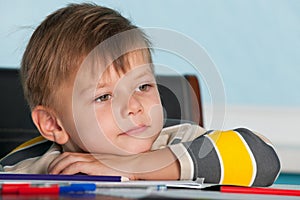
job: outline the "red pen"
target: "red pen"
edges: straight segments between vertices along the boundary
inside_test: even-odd
[[[6,184],[2,184],[2,188],[1,190],[2,194],[13,194],[18,193],[19,189],[22,188],[29,188],[30,186],[30,184],[28,183],[8,183]]]
[[[59,194],[59,186],[57,185],[53,185],[41,187],[34,186],[28,183],[9,183],[5,184],[2,184],[2,191],[1,189],[2,194]]]
[[[250,194],[255,194],[272,195],[276,195],[295,196],[300,196],[300,190],[290,189],[271,188],[250,187],[238,186],[234,186],[225,185],[221,186],[213,186],[205,188],[203,189],[206,190],[210,190],[223,192],[228,193]]]
[[[59,192],[59,186],[55,185],[47,187],[32,187],[24,188],[26,187],[19,188],[18,194],[57,194],[58,196]]]

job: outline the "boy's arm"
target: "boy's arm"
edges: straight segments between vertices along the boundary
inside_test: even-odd
[[[192,141],[179,143],[174,145],[171,145],[163,151],[161,150],[142,155],[136,159],[144,162],[148,160],[156,160],[162,162],[168,157],[173,157],[167,153],[169,148],[176,157],[179,164],[179,169],[180,179],[188,179],[205,178],[206,183],[228,184],[250,186],[267,186],[272,185],[279,173],[280,169],[280,161],[273,147],[268,139],[249,130],[244,128],[240,128],[235,130],[223,131],[210,131],[205,134],[198,137]],[[164,171],[177,173],[174,165],[168,165],[168,167],[146,174],[136,174],[137,178],[148,179],[159,179],[160,175],[164,173]],[[159,166],[159,163],[154,163],[153,167]],[[163,177],[169,177],[167,175]]]
[[[164,148],[157,150],[134,155],[120,157],[116,159],[108,159],[106,163],[111,167],[126,173],[123,175],[128,177],[132,180],[180,180],[180,165],[178,160],[171,150],[168,148]],[[104,161],[101,159],[102,163]]]
[[[104,155],[97,155],[74,153],[64,153],[49,166],[50,173],[74,174],[80,172],[92,175],[110,174],[111,175],[123,175],[133,179],[157,179],[163,179],[167,180],[174,179],[194,179],[198,177],[205,178],[205,182],[209,183],[228,184],[242,185],[265,186],[271,185],[278,175],[280,168],[280,163],[276,153],[271,145],[266,143],[256,135],[247,129],[235,129],[237,130],[221,132],[219,131],[210,132],[200,136],[194,140],[189,142],[184,142],[170,146],[166,148],[130,156]]]
[[[235,130],[223,131],[210,131],[190,142],[185,142],[175,145],[171,145],[170,147],[180,162],[180,166],[186,166],[187,164],[186,160],[190,160],[189,165],[190,169],[193,173],[193,177],[183,177],[194,179],[198,177],[205,178],[205,182],[210,183],[227,184],[251,186],[267,186],[273,184],[279,173],[280,169],[280,161],[273,147],[266,138],[259,136],[246,128],[240,128]]]
[[[176,157],[169,148],[164,148],[158,150],[127,156],[123,156],[108,154],[95,154],[83,153],[65,152],[52,161],[48,168],[48,173],[53,174],[74,174],[81,173],[91,175],[119,175],[127,177],[131,180],[178,180],[180,177],[180,168],[179,163]]]

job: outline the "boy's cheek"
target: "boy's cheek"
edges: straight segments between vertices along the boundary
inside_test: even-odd
[[[162,129],[163,125],[163,108],[161,104],[159,103],[160,104],[153,105],[149,111],[149,115],[151,118],[151,122],[152,126],[156,126],[158,130],[159,129]]]

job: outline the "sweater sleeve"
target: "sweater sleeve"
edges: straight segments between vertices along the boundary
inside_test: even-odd
[[[225,184],[249,186],[269,186],[275,181],[280,171],[280,161],[272,145],[265,142],[250,130],[243,128],[226,131],[209,131],[193,140],[179,143],[169,146],[178,159],[181,167],[181,179],[188,179],[205,178],[205,183]]]

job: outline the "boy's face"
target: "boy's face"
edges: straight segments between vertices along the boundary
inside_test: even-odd
[[[62,106],[60,112],[63,125],[70,137],[70,143],[74,146],[78,147],[85,151],[95,153],[134,154],[150,150],[151,147],[161,130],[163,125],[163,112],[157,87],[151,66],[146,62],[142,53],[134,52],[127,55],[128,61],[125,72],[121,70],[116,71],[115,67],[111,66],[103,72],[101,78],[93,76],[91,72],[84,69],[79,71],[75,80],[74,88],[70,88],[63,92],[61,98],[70,101]],[[73,105],[71,109],[70,105]]]

